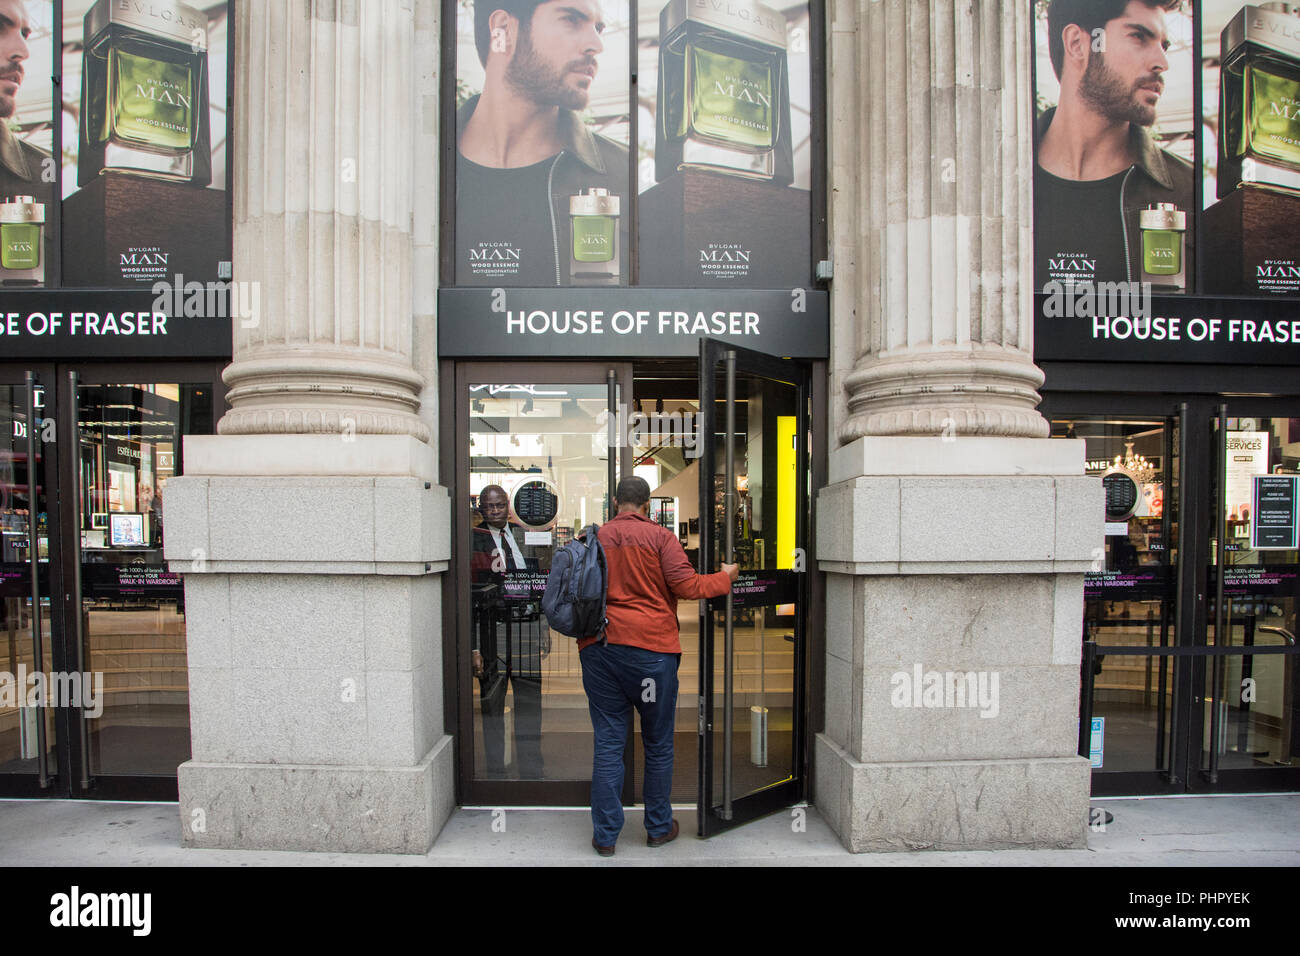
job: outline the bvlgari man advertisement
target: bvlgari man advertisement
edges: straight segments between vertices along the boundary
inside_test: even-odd
[[[1036,123],[1035,128],[1035,272],[1037,289],[1064,288],[1067,295],[1080,284],[1143,283],[1156,295],[1194,292],[1196,178],[1194,174],[1194,32],[1191,5],[1180,0],[1035,0]]]
[[[1300,327],[1292,304],[1300,292],[1300,5],[1210,0],[1032,0],[1035,17],[1035,279],[1037,295],[1036,359],[1300,364]]]
[[[1202,20],[1203,132],[1203,219],[1204,291],[1211,294],[1300,296],[1300,5],[1277,3],[1243,4],[1238,0],[1204,0],[1200,4]]]
[[[65,286],[148,287],[182,274],[186,281],[212,282],[229,279],[230,223],[226,191],[228,3],[199,0],[64,0],[62,7],[63,257]]]
[[[641,284],[665,286],[789,287],[808,283],[810,272],[811,87],[808,4],[776,0],[670,0],[665,4],[644,1],[638,5],[638,118],[639,264]]]
[[[0,0],[0,207],[0,289],[41,288],[53,283],[54,234],[50,224],[55,208],[56,167],[53,158],[53,91],[52,80],[54,6],[50,0]]]
[[[456,157],[455,284],[518,287],[627,285],[630,273],[629,256],[629,6],[624,0],[467,0],[458,7],[456,61]]]

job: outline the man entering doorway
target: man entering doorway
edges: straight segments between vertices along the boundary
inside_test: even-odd
[[[693,570],[675,534],[649,519],[650,487],[643,478],[633,477],[620,480],[615,497],[617,515],[597,531],[607,562],[607,625],[603,639],[583,638],[578,646],[594,733],[592,793],[593,846],[602,857],[612,855],[625,819],[620,798],[624,773],[624,749],[633,707],[640,715],[645,756],[644,795],[647,844],[652,847],[666,845],[680,833],[670,803],[673,763],[673,736],[681,652],[677,614],[677,599],[697,600],[725,595],[738,575],[738,564],[724,564],[719,572],[701,576]]]

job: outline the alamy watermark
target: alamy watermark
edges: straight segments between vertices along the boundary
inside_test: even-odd
[[[103,712],[103,672],[53,672],[48,676],[42,671],[28,672],[26,664],[20,664],[16,675],[6,671],[0,671],[0,708],[76,707],[85,710],[85,716],[92,719],[99,718]]]
[[[999,673],[995,671],[952,672],[926,671],[920,662],[914,664],[911,672],[899,671],[891,676],[891,704],[895,707],[934,708],[979,708],[981,718],[997,717],[1000,709],[999,696]]]
[[[1082,280],[1053,280],[1046,283],[1042,290],[1046,298],[1043,304],[1043,315],[1047,318],[1066,318],[1103,316],[1137,318],[1149,318],[1152,313],[1152,284],[1145,282],[1097,282]]]
[[[689,411],[655,412],[629,411],[625,404],[619,403],[613,422],[615,447],[681,447],[685,458],[697,458],[703,453],[699,441],[700,414]],[[596,417],[598,440],[608,437],[611,422],[608,410],[602,410]]]
[[[212,318],[228,316],[239,319],[241,328],[257,328],[260,324],[260,283],[230,280],[202,282],[194,281],[186,282],[184,275],[178,273],[170,280],[161,280],[153,284],[152,291],[155,296],[153,311],[172,317]]]

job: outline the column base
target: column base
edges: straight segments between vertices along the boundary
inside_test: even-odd
[[[419,764],[406,767],[185,763],[178,768],[182,845],[196,848],[426,854],[454,808],[454,771],[452,737],[443,735]]]
[[[960,850],[1086,848],[1090,781],[1089,761],[1081,757],[874,763],[859,762],[823,734],[817,734],[815,748],[816,803],[820,812],[850,852],[883,852],[927,849]]]

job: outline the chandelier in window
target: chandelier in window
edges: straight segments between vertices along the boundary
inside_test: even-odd
[[[1150,482],[1156,477],[1156,467],[1141,454],[1134,454],[1133,447],[1134,441],[1125,441],[1125,452],[1123,456],[1116,455],[1111,466],[1111,470],[1118,470],[1126,472],[1139,482]]]

